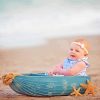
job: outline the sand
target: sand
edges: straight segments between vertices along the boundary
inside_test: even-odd
[[[63,38],[60,38],[48,39],[48,43],[45,45],[38,46],[34,47],[30,47],[11,49],[0,49],[0,76],[1,76],[9,72],[20,73],[27,73],[46,72],[50,69],[57,64],[58,64],[64,60],[64,59],[67,55],[67,50],[69,46],[69,45],[74,39],[79,38],[77,37],[67,37]],[[45,97],[32,97],[18,94],[13,91],[9,86],[5,86],[2,82],[1,78],[0,81],[0,100],[37,100],[74,100],[100,100],[100,91],[95,94],[97,95],[93,96],[89,96],[91,95],[79,97],[67,96],[63,96]],[[97,85],[100,89],[100,60],[99,62],[100,56],[100,45],[99,47],[100,41],[100,36],[85,36],[84,38],[88,39],[91,45],[91,49],[89,53],[89,61],[91,66],[87,71],[88,74],[91,78],[94,84]],[[79,36],[79,37],[83,37],[84,36]]]

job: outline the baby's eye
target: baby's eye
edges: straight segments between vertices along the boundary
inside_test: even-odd
[[[74,49],[70,48],[71,51],[74,51],[72,50]]]
[[[79,50],[75,50],[77,52],[81,52]]]

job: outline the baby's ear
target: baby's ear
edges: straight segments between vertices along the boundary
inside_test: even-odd
[[[89,55],[88,54],[84,54],[85,57]]]

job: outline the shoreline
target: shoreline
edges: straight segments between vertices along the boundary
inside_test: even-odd
[[[47,43],[53,40],[64,39],[68,39],[69,42],[69,39],[73,39],[72,38],[76,39],[77,37],[82,38],[83,37],[89,39],[89,37],[93,37],[91,38],[95,37],[99,37],[100,35],[99,34],[97,35],[93,34],[91,35],[75,35],[71,36],[73,35],[69,36],[71,35],[67,36],[62,36],[58,37],[60,36],[56,37],[58,36],[47,38],[42,39],[38,40],[40,39],[38,38],[34,40],[35,43],[37,39],[38,42],[33,44],[34,45],[30,44],[25,46],[25,44],[21,46],[20,44],[20,46],[16,46],[12,47],[13,46],[8,47],[4,46],[4,47],[1,46],[4,44],[1,45],[0,50],[12,50],[19,49],[23,48],[21,49],[26,48],[31,48],[31,47],[35,48],[47,45],[49,44]],[[24,41],[23,40],[23,42],[24,42]],[[32,40],[32,42],[33,42],[33,41]],[[27,44],[27,43],[26,42],[26,44]]]

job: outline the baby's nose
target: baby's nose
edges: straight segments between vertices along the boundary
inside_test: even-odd
[[[72,51],[71,52],[71,53],[75,53],[75,50],[74,50]]]

